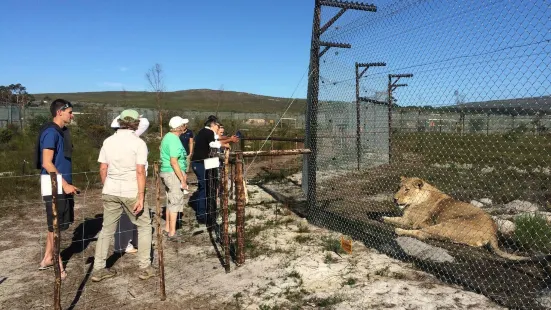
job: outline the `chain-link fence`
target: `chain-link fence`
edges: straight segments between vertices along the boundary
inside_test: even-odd
[[[400,0],[377,6],[335,1],[316,1],[313,29],[309,84],[306,145],[313,151],[304,163],[303,186],[308,195],[310,221],[350,235],[391,256],[407,261],[443,280],[483,294],[505,307],[535,309],[551,307],[549,256],[551,252],[551,169],[551,136],[549,132],[551,109],[551,72],[549,57],[551,50],[551,3],[547,1],[430,1]]]

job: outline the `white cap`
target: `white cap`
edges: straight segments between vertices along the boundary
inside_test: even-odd
[[[179,116],[175,116],[171,118],[169,122],[169,127],[172,129],[176,128],[188,123],[189,121],[188,119],[184,119]]]

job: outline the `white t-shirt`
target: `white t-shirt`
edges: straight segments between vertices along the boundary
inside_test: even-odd
[[[136,136],[140,137],[148,128],[150,124],[147,118],[140,117],[139,120],[140,121],[138,127],[138,129],[134,132]],[[119,128],[120,126],[118,122],[119,118],[120,120],[120,115],[119,115],[112,121],[111,126],[111,128]],[[146,176],[147,178],[148,172],[148,162],[146,162],[145,166],[145,170]]]
[[[146,144],[143,140],[136,136],[133,131],[126,129],[119,129],[116,134],[109,137],[104,141],[99,155],[98,162],[108,164],[107,177],[104,184],[102,194],[112,195],[121,197],[132,198],[136,197],[138,192],[138,188],[136,170],[136,165],[146,165],[148,152]]]

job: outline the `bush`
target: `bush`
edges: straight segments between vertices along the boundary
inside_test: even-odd
[[[37,135],[40,128],[47,122],[51,120],[51,118],[45,115],[36,115],[35,117],[31,118],[29,122],[28,123],[29,129],[29,133],[33,135]]]
[[[11,130],[7,128],[2,128],[4,129],[0,129],[0,143],[3,144],[7,143],[11,141],[14,135],[14,132]]]
[[[101,148],[103,141],[113,133],[113,130],[103,125],[90,125],[89,127],[85,129],[86,134],[88,137],[92,146],[96,148]]]
[[[551,253],[551,225],[549,224],[544,216],[537,214],[524,214],[517,217],[515,220],[516,230],[515,228],[514,238],[517,243],[522,249],[547,253]]]

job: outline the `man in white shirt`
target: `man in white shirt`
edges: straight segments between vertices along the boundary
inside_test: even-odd
[[[139,124],[139,113],[134,110],[124,110],[120,116],[119,122],[120,126],[117,133],[107,138],[103,143],[98,160],[100,164],[100,174],[103,184],[102,197],[104,209],[102,230],[99,235],[96,246],[92,281],[97,282],[115,276],[117,272],[111,268],[106,268],[106,260],[109,247],[122,212],[126,212],[132,223],[138,227],[138,255],[140,271],[139,278],[145,280],[155,276],[155,270],[151,265],[151,256],[152,226],[149,212],[144,209],[145,181],[145,166],[147,162],[147,147],[144,141],[137,137],[135,133]]]

